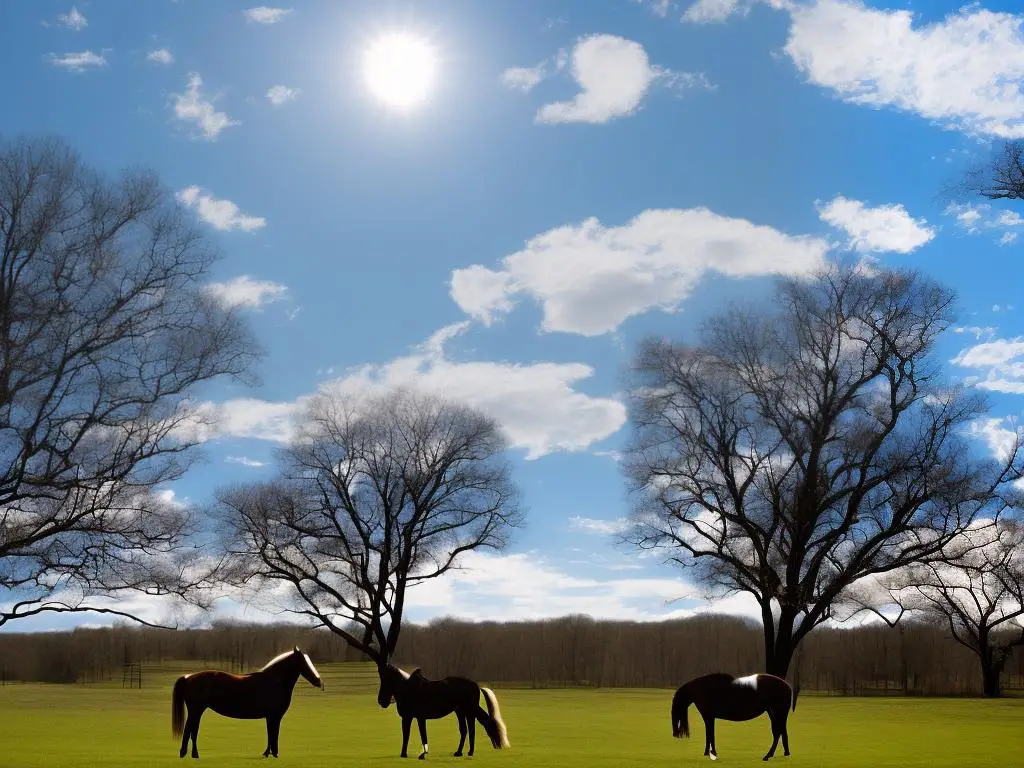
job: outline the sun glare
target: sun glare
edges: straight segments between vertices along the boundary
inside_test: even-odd
[[[403,109],[413,107],[423,102],[432,90],[437,68],[437,57],[435,51],[425,40],[407,33],[392,33],[380,37],[370,45],[365,55],[365,75],[368,88],[375,97],[390,106]]]

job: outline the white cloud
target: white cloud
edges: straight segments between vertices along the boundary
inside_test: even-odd
[[[150,51],[147,55],[147,60],[166,65],[172,64],[174,61],[174,57],[168,49],[164,48]]]
[[[819,207],[819,217],[831,226],[842,229],[850,236],[849,246],[860,252],[887,252],[910,253],[935,238],[935,229],[926,226],[926,220],[912,218],[902,204],[891,204],[870,208],[860,201],[838,196],[823,207]]]
[[[634,113],[654,83],[659,80],[676,87],[694,87],[708,84],[702,75],[672,72],[650,64],[647,54],[639,43],[612,35],[598,34],[581,39],[572,51],[572,73],[581,90],[572,100],[546,104],[537,111],[536,122],[554,124],[581,122],[590,123],[602,123]]]
[[[62,14],[58,15],[58,20],[60,24],[74,31],[79,31],[88,25],[86,17],[79,12],[75,6],[66,14]]]
[[[953,328],[955,333],[969,333],[975,336],[976,339],[980,340],[983,335],[990,339],[996,333],[997,328],[990,326],[983,327],[977,326],[961,326]]]
[[[545,78],[546,74],[545,64],[541,64],[534,67],[515,67],[507,69],[501,74],[500,79],[501,83],[507,87],[516,90],[528,92]]]
[[[228,127],[240,125],[240,121],[232,120],[226,113],[217,111],[214,106],[213,99],[206,100],[200,92],[203,82],[198,73],[190,73],[187,90],[184,94],[172,94],[174,102],[174,111],[177,118],[183,121],[193,123],[202,131],[202,135],[208,140],[216,140],[222,130]]]
[[[956,220],[957,226],[969,234],[976,235],[984,232],[999,233],[999,237],[995,242],[999,245],[1007,245],[1016,241],[1019,234],[1018,230],[1024,226],[1024,218],[1014,211],[1000,210],[987,203],[973,204],[951,204],[944,210],[945,215],[952,217]]]
[[[967,132],[1007,138],[1024,137],[1024,92],[1020,89],[1024,73],[1024,16],[989,11],[972,4],[938,22],[915,25],[912,11],[873,9],[858,0],[816,0],[791,8],[792,22],[785,51],[809,82],[827,88],[848,102],[875,107],[895,107]]]
[[[273,106],[278,107],[288,102],[295,100],[301,92],[301,89],[288,87],[283,85],[275,85],[266,92],[266,98],[270,101]]]
[[[266,466],[266,462],[255,460],[245,456],[227,456],[225,460],[228,463],[233,463],[248,467],[257,468]]]
[[[998,392],[1024,394],[1024,336],[1010,339],[993,339],[962,350],[951,362],[962,367],[977,369],[981,375],[975,382],[976,387]]]
[[[293,9],[276,8],[261,6],[248,9],[242,12],[248,21],[263,24],[273,24],[282,22],[287,15],[292,13]]]
[[[52,65],[65,68],[71,71],[84,71],[88,68],[93,68],[106,66],[107,62],[104,55],[100,54],[95,54],[90,50],[74,53],[66,53],[60,56],[53,53],[49,54],[50,61]]]
[[[578,516],[571,516],[569,520],[570,529],[583,532],[604,535],[609,535],[621,533],[629,527],[630,523],[627,518],[619,518],[612,520],[593,518]]]
[[[538,620],[583,613],[594,618],[643,621],[682,618],[705,612],[724,613],[754,618],[761,616],[758,607],[749,597],[736,596],[712,602],[701,600],[697,589],[682,578],[662,577],[598,578],[573,574],[564,563],[551,564],[538,552],[499,554],[469,551],[460,560],[460,567],[439,578],[422,583],[409,591],[407,599],[407,616],[418,621],[441,615],[472,621]],[[696,601],[696,607],[678,608],[678,600]]]
[[[1010,424],[1009,420],[1001,418],[986,418],[975,420],[968,425],[967,434],[985,442],[991,454],[996,460],[1001,462],[1006,461],[1018,440],[1024,440],[1024,433],[1019,428],[1011,429],[1006,427]]]
[[[243,275],[224,282],[211,283],[203,287],[205,291],[226,307],[235,307],[242,306],[254,308],[259,308],[264,304],[282,299],[287,293],[287,286],[267,280],[254,280],[247,275]]]
[[[635,3],[642,4],[649,8],[652,13],[656,16],[663,18],[667,17],[669,11],[675,4],[670,0],[631,0]]]
[[[184,204],[195,210],[203,220],[217,229],[223,231],[239,230],[250,232],[263,228],[266,224],[266,220],[262,217],[256,217],[243,213],[236,204],[229,200],[216,198],[205,192],[199,186],[193,185],[180,191],[176,197]]]
[[[683,15],[683,20],[692,23],[703,24],[724,22],[734,15],[746,16],[754,4],[765,4],[775,9],[789,9],[793,7],[793,0],[696,0],[687,9]]]
[[[527,459],[535,459],[552,452],[582,450],[618,431],[626,421],[626,407],[618,400],[588,396],[575,390],[572,385],[593,376],[593,368],[579,363],[550,363],[454,362],[445,357],[445,342],[467,328],[468,322],[443,328],[410,354],[381,365],[365,365],[320,385],[318,389],[343,395],[392,389],[401,386],[412,386],[481,408],[498,421],[513,447],[526,451]],[[252,399],[240,399],[218,404],[204,402],[199,415],[214,423],[189,424],[185,432],[206,440],[218,437],[251,437],[285,443],[293,435],[293,418],[309,398],[305,395],[292,402],[275,403]]]
[[[824,267],[829,243],[819,238],[789,236],[770,227],[719,215],[705,208],[648,210],[621,226],[604,226],[595,218],[551,230],[528,240],[524,249],[503,258],[500,271],[477,265],[454,271],[451,282],[451,297],[468,315],[487,324],[511,310],[520,294],[530,296],[543,305],[543,329],[593,336],[612,332],[626,319],[654,308],[673,311],[705,276],[711,273],[737,278],[770,275],[799,275]]]

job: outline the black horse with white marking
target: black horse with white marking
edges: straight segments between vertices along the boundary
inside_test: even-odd
[[[788,712],[795,711],[798,689],[794,692],[787,681],[774,675],[758,674],[737,678],[725,673],[714,673],[694,679],[678,688],[672,702],[671,714],[673,737],[680,738],[690,736],[687,715],[688,706],[693,703],[704,719],[706,735],[705,756],[717,760],[714,726],[715,719],[734,721],[751,720],[767,712],[772,726],[773,744],[762,760],[766,761],[774,756],[781,735],[785,757],[790,755],[787,727]]]
[[[454,756],[462,756],[467,734],[469,739],[469,757],[474,755],[476,721],[480,722],[495,749],[509,748],[506,726],[502,720],[497,700],[493,691],[467,678],[450,676],[440,680],[427,679],[418,668],[411,675],[389,663],[378,663],[380,682],[378,702],[382,708],[387,708],[393,700],[401,717],[403,738],[401,757],[406,758],[412,720],[417,719],[423,750],[418,759],[424,759],[429,751],[425,720],[442,718],[454,712],[458,718],[460,741]],[[486,711],[478,704],[482,693],[487,707]]]

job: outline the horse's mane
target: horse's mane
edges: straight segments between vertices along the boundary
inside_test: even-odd
[[[280,654],[265,664],[260,671],[266,671],[275,665],[283,661],[294,653],[294,650],[290,650]]]

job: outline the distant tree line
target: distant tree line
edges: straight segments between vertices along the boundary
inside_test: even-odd
[[[427,625],[405,624],[394,659],[409,669],[421,667],[430,678],[457,673],[496,684],[532,686],[669,687],[708,671],[722,670],[740,674],[764,668],[764,647],[761,627],[753,622],[725,616],[704,616],[664,622],[599,621],[583,616],[570,616],[554,620],[474,623],[442,618]],[[241,672],[254,670],[281,651],[298,643],[318,663],[357,662],[366,658],[334,632],[288,625],[222,624],[206,629],[170,631],[130,626],[50,633],[0,634],[0,680],[81,683],[119,680],[126,660],[150,668],[165,662],[192,662],[196,668],[216,667]],[[845,629],[820,628],[807,638],[794,660],[791,678],[804,690],[840,695],[980,695],[983,689],[974,654],[954,641],[942,626],[910,621],[893,628],[881,624]],[[1015,653],[1002,672],[1004,688],[1024,688],[1024,654]]]

